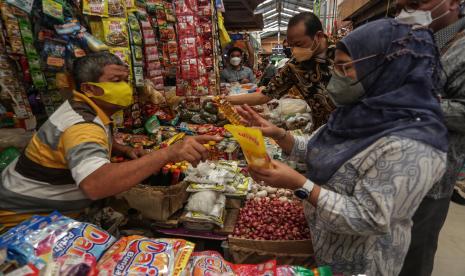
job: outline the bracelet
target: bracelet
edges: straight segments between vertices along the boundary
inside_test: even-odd
[[[282,135],[279,137],[274,139],[274,140],[279,141],[283,140],[287,135],[287,131],[283,129],[284,131],[283,135]]]

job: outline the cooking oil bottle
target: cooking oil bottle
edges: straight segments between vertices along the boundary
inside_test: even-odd
[[[241,117],[235,110],[231,103],[229,102],[225,99],[219,97],[219,96],[215,96],[213,100],[218,106],[218,108],[225,116],[230,122],[231,124],[236,125],[243,125],[241,122]]]

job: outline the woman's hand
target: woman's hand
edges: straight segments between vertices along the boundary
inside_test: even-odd
[[[306,181],[306,177],[302,175],[285,164],[278,161],[272,160],[272,168],[268,169],[253,167],[249,167],[249,172],[255,181],[263,181],[267,185],[278,188],[284,188],[292,190],[295,190],[302,187]]]
[[[285,135],[286,131],[276,126],[262,117],[249,106],[247,105],[244,105],[236,107],[237,112],[242,116],[246,125],[259,128],[265,136],[277,140]]]

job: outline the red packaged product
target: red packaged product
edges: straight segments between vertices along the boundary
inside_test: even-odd
[[[151,30],[146,29],[142,31],[143,38],[144,40],[144,44],[147,45],[153,45],[157,43],[155,33]]]
[[[198,23],[195,16],[190,15],[186,15],[184,16],[179,16],[178,19],[177,25],[178,37],[181,38],[188,36],[192,36],[196,34],[196,28],[197,24],[195,23]]]
[[[155,61],[153,61],[149,63],[146,65],[147,71],[154,70],[161,70],[162,68],[161,64],[158,59]]]
[[[194,15],[197,11],[197,0],[176,0],[174,4],[175,8],[175,12],[177,16],[184,15]]]
[[[198,59],[193,58],[189,58],[187,59],[181,59],[181,75],[183,79],[187,80],[191,79],[195,79],[199,77],[198,60]]]
[[[199,1],[198,6],[198,12],[197,14],[201,15],[199,16],[211,17],[212,13],[212,11],[210,3],[211,2],[201,3]]]
[[[259,276],[273,276],[277,275],[276,270],[277,266],[276,264],[276,260],[272,260],[262,264],[256,264],[252,265],[246,264],[242,264],[232,265],[234,270],[235,275],[240,276],[246,276],[250,275]]]
[[[149,47],[145,47],[145,53],[146,61],[148,62],[155,61],[159,61],[159,57],[158,48],[157,46],[147,46]]]
[[[179,39],[179,44],[181,56],[181,59],[195,58],[199,55],[197,51],[197,41],[195,37],[187,37]]]

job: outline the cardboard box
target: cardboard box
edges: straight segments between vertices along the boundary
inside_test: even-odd
[[[297,241],[293,240],[289,241],[273,241],[253,240],[229,237],[229,253],[234,263],[241,264],[256,264],[263,263],[272,259],[276,259],[279,265],[299,265],[307,267],[310,267],[315,265],[312,242],[309,240],[303,240]]]
[[[128,202],[129,206],[141,212],[143,217],[159,221],[165,221],[172,215],[179,210],[183,208],[184,203],[187,201],[188,195],[186,191],[188,185],[186,182],[182,182],[176,185],[165,187],[159,187],[143,185],[139,185],[134,187],[128,191],[121,194],[122,197]]]

